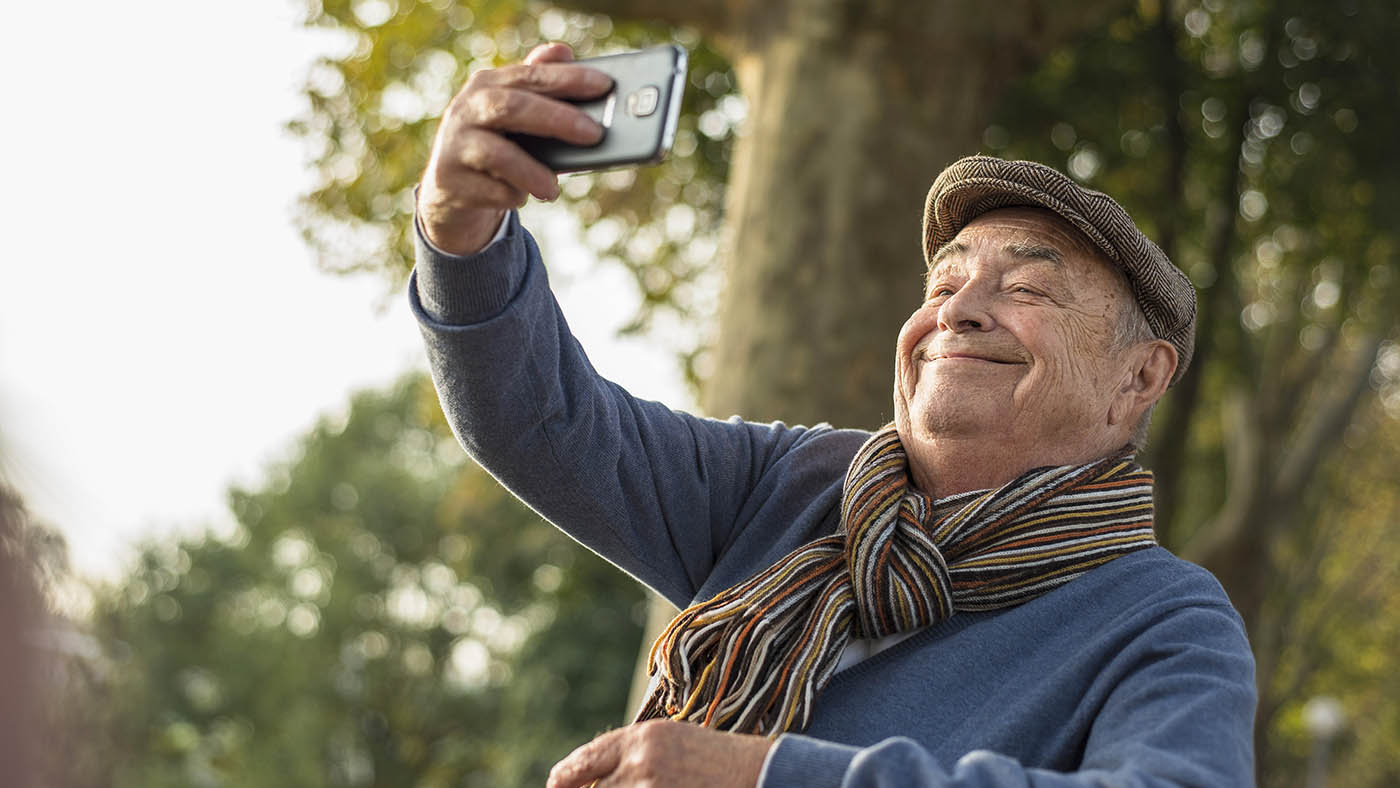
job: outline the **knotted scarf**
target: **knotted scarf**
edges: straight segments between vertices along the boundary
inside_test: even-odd
[[[878,638],[934,624],[960,611],[982,611],[1012,607],[1039,596],[1118,556],[1155,545],[1152,523],[1152,476],[1125,454],[1085,465],[1036,468],[999,488],[935,501],[911,485],[905,451],[892,424],[875,434],[857,451],[844,480],[840,532],[799,547],[759,574],[679,613],[651,648],[649,672],[661,676],[636,720],[667,717],[725,730],[774,736],[784,731],[806,729],[816,697],[828,683],[850,638]]]

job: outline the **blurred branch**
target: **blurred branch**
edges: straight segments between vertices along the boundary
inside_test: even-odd
[[[1248,397],[1239,386],[1231,388],[1223,397],[1221,416],[1223,424],[1227,489],[1224,502],[1215,516],[1198,531],[1182,552],[1187,559],[1206,566],[1228,563],[1220,557],[1245,537],[1242,532],[1248,520],[1247,514],[1259,485],[1257,481],[1262,472],[1259,431],[1251,421],[1251,409]]]
[[[553,0],[555,5],[582,12],[603,14],[620,19],[643,20],[678,26],[693,26],[707,34],[722,34],[731,19],[730,9],[733,4],[720,0]]]
[[[1276,609],[1271,617],[1272,624],[1254,638],[1261,669],[1258,674],[1260,686],[1275,685],[1268,691],[1262,693],[1255,725],[1267,729],[1283,704],[1298,699],[1307,683],[1328,659],[1328,649],[1323,646],[1332,642],[1324,635],[1328,626],[1335,623],[1334,613],[1366,595],[1368,591],[1382,585],[1385,579],[1383,551],[1379,549],[1386,536],[1382,529],[1371,529],[1369,542],[1358,549],[1349,548],[1347,553],[1361,556],[1358,564],[1345,573],[1343,582],[1327,591],[1322,600],[1310,599],[1306,593],[1292,593],[1288,603]],[[1303,577],[1289,584],[1295,587],[1313,589],[1321,582],[1321,564],[1336,553],[1334,533],[1315,533],[1316,538],[1306,551],[1307,559]],[[1279,680],[1273,670],[1286,643],[1300,649],[1300,656],[1289,668],[1286,676]],[[1394,499],[1383,521],[1393,521],[1400,516],[1400,499]],[[1302,609],[1309,600],[1314,612],[1309,616],[1303,616]]]
[[[1396,318],[1392,315],[1389,325],[1378,326],[1373,332],[1364,336],[1350,363],[1339,376],[1326,378],[1330,388],[1345,385],[1345,390],[1320,407],[1309,422],[1298,432],[1298,436],[1279,464],[1274,489],[1276,495],[1299,495],[1301,487],[1309,480],[1329,449],[1334,446],[1349,423],[1361,399],[1369,388],[1372,370],[1377,362],[1380,349],[1388,334],[1393,330]],[[1325,343],[1309,356],[1288,399],[1284,400],[1286,423],[1290,423],[1301,399],[1302,389],[1308,381],[1320,378],[1326,360],[1335,356],[1335,348],[1339,342],[1340,330],[1332,329]],[[1380,299],[1381,303],[1392,303],[1400,294],[1400,283],[1392,282]]]
[[[1216,274],[1216,279],[1211,288],[1208,308],[1214,312],[1211,325],[1215,330],[1227,332],[1247,379],[1256,379],[1260,361],[1254,348],[1244,337],[1239,318],[1243,305],[1240,295],[1238,273],[1232,264],[1232,255],[1237,239],[1238,208],[1242,189],[1243,150],[1246,137],[1245,130],[1252,98],[1250,90],[1241,90],[1235,104],[1226,117],[1231,129],[1228,139],[1230,158],[1222,179],[1218,209],[1209,230],[1208,259]]]
[[[1239,310],[1232,307],[1238,300],[1233,268],[1229,264],[1235,238],[1235,219],[1239,193],[1244,124],[1248,111],[1247,97],[1242,97],[1228,117],[1234,120],[1228,148],[1231,154],[1220,173],[1219,202],[1208,232],[1209,244],[1208,259],[1215,272],[1215,281],[1204,289],[1205,300],[1198,312],[1198,337],[1205,336],[1207,341],[1198,340],[1191,365],[1174,388],[1166,420],[1160,433],[1162,445],[1154,460],[1154,471],[1157,475],[1155,504],[1158,520],[1166,534],[1174,533],[1191,424],[1201,400],[1201,385],[1204,372],[1215,350],[1224,340],[1215,333],[1224,331],[1237,322],[1233,317]]]
[[[1184,191],[1187,145],[1186,133],[1178,104],[1183,87],[1183,65],[1179,54],[1175,18],[1168,3],[1163,2],[1159,8],[1155,37],[1158,65],[1156,71],[1167,132],[1168,161],[1164,181],[1164,191],[1160,205],[1165,206],[1158,219],[1160,247],[1170,260],[1175,253],[1179,222],[1178,208],[1185,204]],[[1197,361],[1178,384],[1166,411],[1165,428],[1159,430],[1158,448],[1153,459],[1153,468],[1156,480],[1155,505],[1159,531],[1170,543],[1174,524],[1191,424],[1199,401],[1200,371],[1205,365],[1200,356],[1210,354],[1203,344],[1197,348]]]
[[[1327,360],[1334,357],[1341,335],[1335,327],[1328,327],[1323,342],[1316,348],[1307,354],[1302,362],[1292,374],[1283,371],[1278,387],[1281,393],[1279,399],[1280,421],[1289,424],[1303,403],[1303,389],[1319,377]]]
[[[1285,455],[1273,486],[1274,493],[1277,497],[1292,499],[1300,495],[1303,484],[1310,478],[1327,451],[1339,441],[1363,394],[1368,390],[1371,370],[1375,363],[1382,339],[1378,333],[1365,339],[1345,374],[1340,378],[1346,385],[1345,391],[1321,408],[1300,434],[1299,438]]]
[[[1167,161],[1161,205],[1165,208],[1159,213],[1158,244],[1169,259],[1174,257],[1180,217],[1179,206],[1183,205],[1187,149],[1186,131],[1181,119],[1179,104],[1185,81],[1178,47],[1177,24],[1169,2],[1162,2],[1159,7],[1154,41],[1157,48],[1157,67],[1155,71],[1161,96],[1167,140]]]
[[[1347,573],[1345,582],[1330,590],[1317,606],[1318,613],[1307,618],[1304,625],[1299,627],[1289,639],[1292,643],[1315,644],[1325,642],[1324,631],[1334,620],[1331,613],[1347,602],[1358,598],[1377,585],[1384,576],[1379,556],[1368,550],[1357,567]],[[1314,649],[1309,651],[1291,672],[1286,686],[1276,694],[1280,698],[1298,698],[1307,680],[1323,660],[1323,654],[1318,650]],[[1318,557],[1311,563],[1319,565],[1327,555],[1326,551],[1316,551]],[[1400,506],[1391,506],[1390,519],[1400,515]]]

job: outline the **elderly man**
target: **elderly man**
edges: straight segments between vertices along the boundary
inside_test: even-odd
[[[637,724],[601,735],[554,766],[550,786],[931,786],[1246,785],[1252,781],[1253,664],[1241,622],[1213,577],[1154,545],[1150,474],[1131,462],[1151,408],[1190,360],[1196,314],[1192,287],[1112,200],[1040,165],[976,157],[951,165],[932,186],[924,219],[927,289],[895,342],[894,424],[876,432],[701,419],[635,398],[595,374],[552,299],[537,247],[512,212],[528,195],[557,197],[555,177],[502,136],[514,130],[588,144],[601,130],[564,99],[597,96],[609,83],[556,45],[537,49],[525,63],[474,76],[446,111],[419,194],[419,259],[410,291],[446,414],[471,455],[556,525],[685,609],[653,648],[654,687]]]

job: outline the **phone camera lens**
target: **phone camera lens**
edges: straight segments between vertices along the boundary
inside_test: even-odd
[[[648,85],[633,92],[627,97],[627,104],[628,112],[637,117],[645,117],[651,114],[656,110],[659,103],[659,90],[654,86]]]

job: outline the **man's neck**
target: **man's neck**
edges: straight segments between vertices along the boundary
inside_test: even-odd
[[[911,442],[905,446],[914,483],[920,490],[936,499],[966,492],[1000,487],[1033,468],[1087,463],[1111,455],[1115,449],[1098,446],[1056,447],[1027,446],[1008,441],[989,441],[985,438],[953,437]]]

